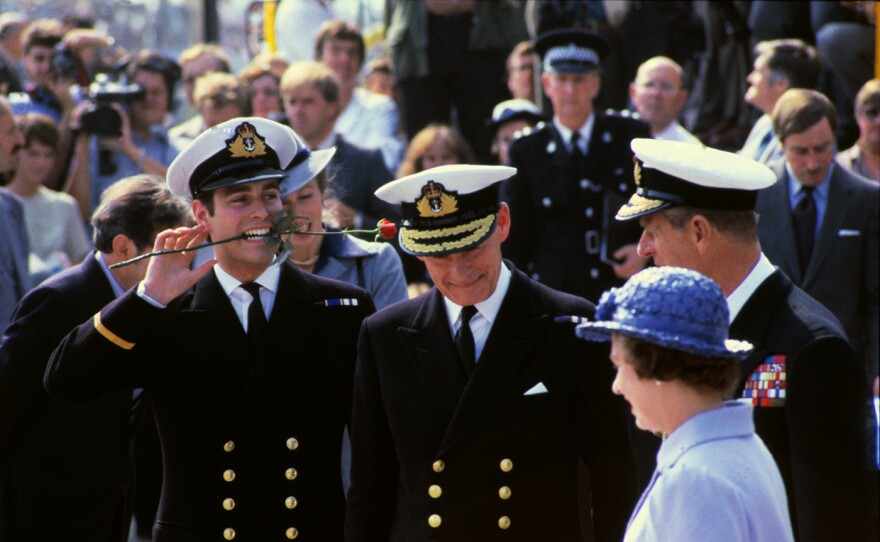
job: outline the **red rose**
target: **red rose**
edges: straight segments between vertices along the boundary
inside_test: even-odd
[[[396,224],[386,219],[381,219],[377,225],[379,232],[380,236],[385,239],[393,239],[397,232]]]

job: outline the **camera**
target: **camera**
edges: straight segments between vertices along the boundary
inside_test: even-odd
[[[83,68],[79,59],[59,44],[55,49],[51,57],[51,61],[53,72],[58,76],[67,79],[79,82],[82,78]]]
[[[82,113],[80,124],[83,131],[96,135],[117,137],[122,134],[122,120],[119,113],[110,105],[114,103],[125,104],[141,100],[145,97],[145,91],[141,86],[135,83],[131,84],[110,80],[108,74],[96,74],[95,80],[89,85],[89,97],[94,105]]]

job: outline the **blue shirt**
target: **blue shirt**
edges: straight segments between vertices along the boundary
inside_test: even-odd
[[[834,166],[833,162],[825,179],[813,189],[813,197],[816,209],[816,225],[814,234],[817,235],[823,219],[827,205],[830,181]],[[794,209],[798,202],[804,197],[803,188],[803,184],[797,178],[786,161],[785,167],[787,172],[790,203],[790,209]]]
[[[142,169],[133,161],[121,152],[109,151],[103,159],[99,152],[98,137],[92,137],[90,143],[90,161],[89,168],[92,190],[92,210],[96,209],[100,201],[101,195],[109,186],[126,177],[143,173]],[[168,167],[179,151],[170,144],[164,128],[160,126],[153,126],[150,131],[150,135],[145,141],[136,133],[132,131],[132,139],[136,146],[144,150],[147,156]],[[101,168],[108,168],[103,173]]]
[[[705,542],[793,542],[793,537],[784,485],[776,464],[763,442],[754,432],[751,406],[731,401],[718,408],[700,413],[684,422],[662,444],[657,456],[657,465],[653,478],[636,507],[627,527],[624,542],[700,541]]]

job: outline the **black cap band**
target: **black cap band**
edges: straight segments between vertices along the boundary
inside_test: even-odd
[[[728,189],[702,186],[665,173],[655,169],[645,167],[642,161],[638,160],[640,168],[637,193],[646,198],[669,202],[675,205],[681,205],[700,208],[727,210],[754,210],[758,191],[752,190]]]

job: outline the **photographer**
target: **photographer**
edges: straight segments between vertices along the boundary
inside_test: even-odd
[[[64,189],[76,199],[83,217],[89,216],[98,203],[102,193],[119,179],[139,173],[149,173],[164,177],[168,166],[178,153],[169,142],[164,125],[165,116],[172,110],[174,90],[180,78],[180,69],[174,61],[156,52],[144,50],[134,56],[125,69],[125,82],[112,83],[100,79],[90,86],[89,101],[79,105],[73,115],[70,126],[76,135],[73,164]]]
[[[22,44],[24,52],[23,64],[25,80],[24,91],[11,93],[9,97],[15,116],[21,116],[30,113],[40,113],[48,116],[58,124],[60,130],[59,147],[61,155],[47,183],[48,188],[60,189],[64,170],[68,163],[71,141],[69,129],[74,108],[82,93],[82,87],[88,86],[90,75],[85,59],[92,58],[96,64],[99,59],[102,63],[114,63],[122,48],[116,47],[113,38],[92,29],[75,29],[68,32],[60,21],[53,19],[40,19],[28,25],[22,33]]]

